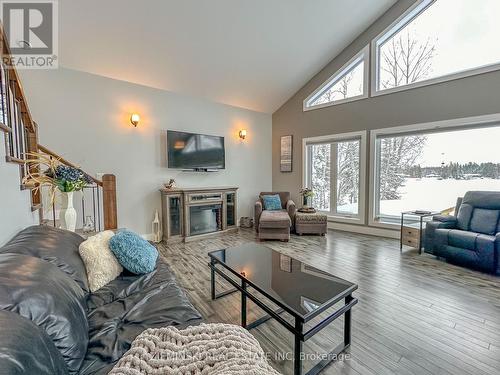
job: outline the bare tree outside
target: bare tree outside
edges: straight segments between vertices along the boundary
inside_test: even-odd
[[[381,140],[380,149],[380,200],[394,200],[402,198],[399,190],[404,184],[408,170],[415,165],[416,160],[421,156],[426,140],[426,136],[405,136],[401,137],[394,137]]]
[[[313,106],[340,100],[363,94],[363,86],[358,82],[362,82],[363,68],[363,63],[360,63],[331,86],[320,96],[310,104]]]
[[[360,172],[359,168],[360,156],[360,142],[358,141],[337,142],[337,210],[347,210],[352,213],[357,213],[357,207],[351,206],[358,203],[359,191],[359,182]]]
[[[380,74],[382,79],[380,83],[384,89],[410,84],[427,78],[432,71],[432,61],[436,53],[435,43],[429,38],[423,39],[407,28],[388,40],[380,49]],[[422,154],[427,138],[423,136],[409,136],[405,137],[396,137],[382,140],[380,147],[380,200],[393,200],[401,198],[400,189],[405,182],[406,172],[414,166],[416,161]]]
[[[430,38],[420,38],[409,30],[403,30],[381,47],[381,84],[383,88],[390,88],[412,83],[425,79],[432,71],[432,61],[436,53],[435,45]],[[405,136],[381,139],[380,150],[380,200],[395,200],[401,198],[401,190],[409,173],[422,153],[427,139],[426,136]],[[359,194],[359,146],[359,142],[354,141],[336,143],[336,196],[337,210],[357,213],[357,206]],[[331,164],[331,144],[312,146],[312,188],[315,194],[313,201],[314,206],[322,210],[330,211],[330,196],[332,189],[330,178]],[[362,94],[362,86],[353,88],[353,84],[359,85],[359,79],[354,78],[357,73],[354,68],[320,96],[313,104],[316,105],[350,97],[354,91]]]
[[[320,144],[318,145],[309,146],[312,148],[311,153],[312,158],[311,169],[311,181],[312,185],[310,188],[314,191],[313,202],[313,206],[321,210],[330,211],[330,196],[331,186],[330,179],[331,157],[331,144]]]
[[[381,88],[386,89],[409,84],[420,81],[428,77],[432,70],[432,61],[436,54],[436,50],[435,43],[429,38],[422,39],[409,29],[405,29],[385,43],[380,49],[380,74],[381,78],[380,82]]]

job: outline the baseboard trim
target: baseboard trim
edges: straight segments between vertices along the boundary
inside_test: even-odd
[[[329,229],[339,230],[349,232],[371,235],[381,237],[398,239],[400,235],[400,230],[395,230],[379,228],[362,225],[354,225],[342,223],[333,222],[329,221],[328,226]]]
[[[153,233],[149,233],[147,234],[141,234],[140,236],[146,240],[149,241],[153,241],[154,237],[154,234]]]

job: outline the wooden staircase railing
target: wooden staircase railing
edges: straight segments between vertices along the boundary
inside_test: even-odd
[[[27,174],[27,167],[33,172],[39,171],[40,167],[39,163],[32,163],[26,164],[26,154],[42,152],[57,159],[62,163],[70,166],[80,168],[44,146],[39,144],[38,127],[32,118],[19,76],[14,66],[10,64],[12,60],[10,59],[11,53],[2,25],[0,24],[1,51],[0,72],[0,132],[4,132],[6,156],[6,162],[19,165],[20,173],[20,189],[31,189],[31,211],[39,210],[40,216],[40,224],[44,221],[43,217],[42,200],[40,189],[35,189],[22,183]],[[96,185],[102,189],[104,229],[117,229],[116,191],[116,180],[114,175],[105,174],[101,181],[87,173]]]

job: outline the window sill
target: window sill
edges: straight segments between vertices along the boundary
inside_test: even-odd
[[[311,106],[306,106],[304,103],[303,110],[305,112],[332,106],[339,105],[347,103],[361,100],[366,99],[369,97],[368,93],[360,95],[359,95],[344,99],[334,101],[317,105]]]
[[[400,220],[402,219],[398,218],[394,217],[395,218],[381,218],[377,219],[371,218],[369,222],[369,225],[375,227],[388,229],[392,229],[392,230],[396,229],[400,229],[401,225]]]
[[[377,89],[374,81],[372,84],[371,97],[375,97],[399,92],[433,85],[441,83],[460,79],[481,74],[492,72],[500,70],[500,63],[495,63],[493,64],[487,65],[480,67],[465,70],[421,81],[406,85],[404,85],[387,89]]]
[[[365,224],[365,222],[362,218],[358,217],[350,216],[335,215],[327,214],[327,218],[329,222],[334,222],[363,225]]]

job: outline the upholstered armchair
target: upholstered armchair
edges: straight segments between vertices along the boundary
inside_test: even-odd
[[[448,216],[440,215],[434,216],[432,221],[427,223],[424,242],[425,252],[444,258],[451,262],[483,271],[500,274],[500,192],[482,191],[470,191],[465,194],[463,198],[458,200],[454,216]]]
[[[276,239],[284,241],[288,241],[290,237],[290,231],[293,227],[296,210],[296,205],[290,198],[290,192],[260,192],[259,199],[255,204],[254,219],[255,228],[258,234],[259,240],[270,239]],[[265,210],[263,205],[262,196],[267,195],[275,195],[279,195],[281,203],[281,210]]]

